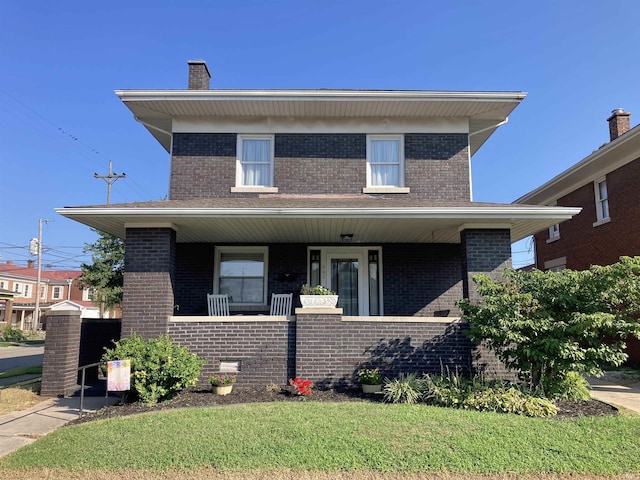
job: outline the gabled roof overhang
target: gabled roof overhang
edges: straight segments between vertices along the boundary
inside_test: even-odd
[[[241,119],[285,118],[310,119],[359,119],[438,118],[464,119],[468,121],[470,148],[472,156],[500,125],[507,121],[509,115],[527,95],[523,92],[467,92],[421,91],[322,90],[119,90],[115,92],[136,118],[170,153],[174,119],[194,118]]]
[[[459,243],[461,229],[510,229],[512,242],[578,214],[580,208],[554,207],[540,207],[484,204],[461,206],[348,208],[327,207],[321,208],[302,207],[290,208],[266,207],[242,208],[188,207],[170,206],[171,202],[158,202],[158,206],[137,206],[71,207],[56,209],[57,213],[101,231],[124,238],[127,228],[169,227],[176,230],[178,243],[238,243],[255,244],[278,243],[340,243],[342,234],[353,235],[351,243],[368,244],[399,243]]]
[[[571,192],[604,176],[608,173],[640,158],[640,126],[637,126],[589,155],[582,160],[536,189],[524,195],[513,202],[515,204],[540,205],[548,205],[553,204],[559,199]]]

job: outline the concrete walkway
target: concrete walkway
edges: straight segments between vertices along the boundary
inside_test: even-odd
[[[604,376],[600,378],[587,378],[592,388],[591,393],[592,398],[639,413],[640,413],[640,377],[629,372],[622,370],[623,371],[606,372]]]
[[[48,399],[26,410],[11,413],[0,417],[0,457],[8,454],[25,445],[29,444],[63,426],[79,416],[80,396],[76,397]],[[105,407],[105,397],[85,396],[83,406],[84,413],[94,412]],[[110,396],[107,400],[112,404],[121,400],[114,396]]]

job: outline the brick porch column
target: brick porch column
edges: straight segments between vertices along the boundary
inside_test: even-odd
[[[47,325],[42,376],[41,396],[71,396],[78,388],[77,381],[80,344],[81,318],[79,311],[49,311],[47,315]]]
[[[485,273],[495,280],[500,279],[505,268],[511,267],[511,246],[510,231],[506,229],[465,229],[461,233],[463,296],[474,301],[479,300],[474,282],[471,278],[478,273]]]
[[[127,228],[125,243],[125,261],[122,326],[122,338],[130,336],[135,333],[146,339],[155,337],[167,333],[169,316],[173,315],[174,307],[174,286],[176,255],[176,233],[173,227],[155,227],[153,228]]]

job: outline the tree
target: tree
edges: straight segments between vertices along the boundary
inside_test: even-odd
[[[473,277],[482,300],[479,305],[472,305],[466,298],[460,304],[470,325],[469,336],[474,342],[483,344],[490,348],[507,367],[518,371],[521,377],[533,388],[541,387],[546,391],[556,389],[572,372],[600,376],[607,365],[620,366],[626,358],[624,341],[630,334],[640,338],[640,324],[637,319],[640,313],[640,257],[621,257],[620,262],[609,266],[594,266],[584,271],[543,272],[536,270],[529,272],[506,270],[503,281],[494,281],[484,274]]]
[[[122,303],[124,260],[125,253],[123,240],[112,235],[94,230],[99,236],[98,240],[91,244],[85,244],[83,251],[92,255],[92,264],[82,264],[80,281],[83,286],[91,289],[91,300],[100,306],[100,316],[102,317],[105,310],[111,312]]]

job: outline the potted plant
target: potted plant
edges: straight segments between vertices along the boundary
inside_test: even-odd
[[[383,380],[378,368],[372,369],[362,369],[358,371],[358,376],[364,393],[377,393],[382,391],[382,386]]]
[[[214,394],[222,395],[226,395],[232,392],[233,386],[236,382],[237,379],[235,374],[229,374],[219,373],[213,375],[209,377],[209,381],[212,386]]]
[[[338,295],[333,291],[326,288],[321,285],[318,285],[314,287],[311,287],[307,284],[303,284],[300,293],[300,300],[303,308],[335,308],[338,300]]]

